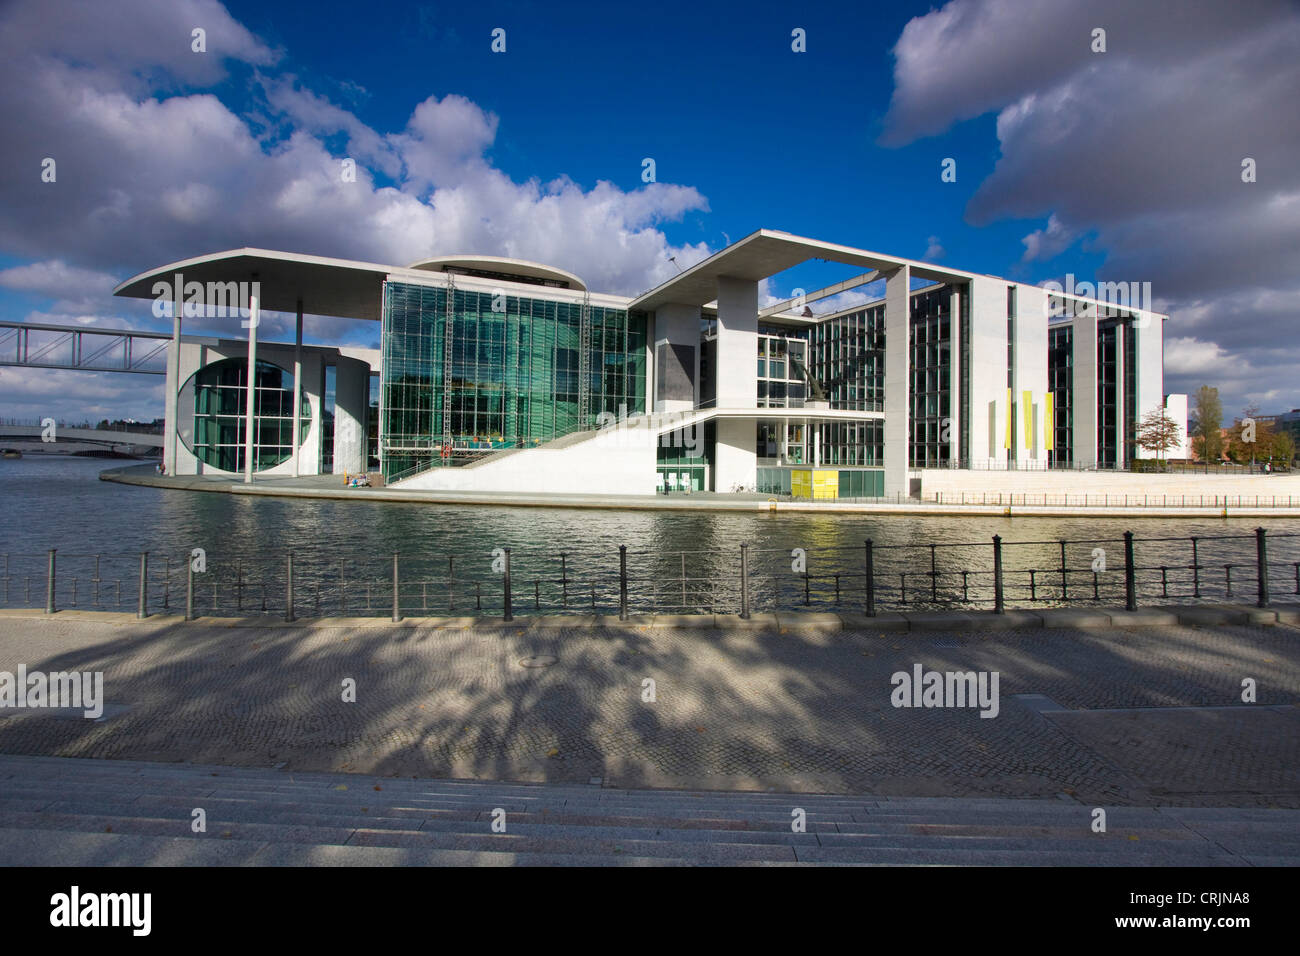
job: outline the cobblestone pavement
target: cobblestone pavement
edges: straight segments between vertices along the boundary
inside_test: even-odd
[[[421,623],[258,624],[58,615],[0,616],[0,671],[103,671],[108,713],[99,721],[38,710],[0,710],[0,753],[167,761],[404,776],[562,782],[614,786],[875,794],[886,796],[1071,797],[1110,805],[1300,806],[1300,628],[1287,625],[888,633],[766,629],[444,627]],[[890,675],[916,665],[936,671],[998,671],[1001,709],[993,720],[970,708],[894,708]],[[1257,682],[1257,703],[1240,701],[1245,677]],[[1043,695],[1060,708],[1031,706],[1016,695]],[[343,701],[343,681],[356,680],[356,702]],[[554,656],[551,666],[522,667],[521,660]],[[647,701],[646,679],[654,680],[654,701]]]

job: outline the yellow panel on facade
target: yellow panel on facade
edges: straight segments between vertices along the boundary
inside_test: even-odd
[[[812,473],[810,469],[796,469],[791,472],[791,495],[796,498],[812,498]]]
[[[1009,450],[1012,446],[1012,438],[1013,394],[1012,389],[1008,387],[1006,398],[1006,415],[1004,435],[1004,448]]]
[[[1034,448],[1034,428],[1032,394],[1031,390],[1023,390],[1022,395],[1022,411],[1024,439],[1026,451]]]
[[[821,469],[812,471],[812,498],[817,499],[836,499],[838,495],[838,470]]]
[[[1044,446],[1045,450],[1054,451],[1054,393],[1049,391],[1045,395],[1044,440]]]
[[[838,477],[839,473],[837,469],[799,469],[791,471],[791,497],[817,500],[838,499]]]

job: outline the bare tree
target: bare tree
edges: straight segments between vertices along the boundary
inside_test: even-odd
[[[1138,447],[1157,454],[1158,459],[1163,460],[1165,453],[1179,445],[1181,441],[1182,427],[1174,420],[1168,416],[1164,408],[1156,408],[1146,414],[1138,424],[1134,440]]]

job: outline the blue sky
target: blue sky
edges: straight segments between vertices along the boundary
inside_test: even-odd
[[[427,255],[466,252],[522,256],[573,269],[602,291],[635,294],[708,254],[762,226],[1033,283],[1065,277],[1151,282],[1158,308],[1167,310],[1166,391],[1219,385],[1229,414],[1252,401],[1270,410],[1299,407],[1293,305],[1300,280],[1300,126],[1292,106],[1300,92],[1300,13],[1283,0],[1245,0],[1231,8],[1208,0],[953,0],[945,4],[431,4],[185,0],[17,0],[0,10],[0,104],[8,133],[0,154],[0,319],[157,329],[146,305],[110,297],[113,283],[169,261],[243,244],[404,264]],[[0,417],[151,417],[161,410],[161,386],[132,377],[0,368]],[[772,280],[766,291],[776,297],[845,277],[844,267],[811,264]],[[307,334],[373,343],[375,326],[318,319]],[[334,174],[342,157],[356,158],[361,181],[344,188]],[[58,183],[41,183],[38,164],[48,155],[58,159]],[[1257,159],[1258,182],[1241,182],[1241,157]],[[190,49],[193,26],[207,30],[207,52]],[[655,159],[656,184],[641,182],[643,158]],[[956,182],[941,181],[941,161],[956,160]],[[496,27],[506,30],[506,53],[491,52]],[[791,50],[793,29],[806,31],[806,53]],[[1106,51],[1093,50],[1096,27],[1106,29]]]

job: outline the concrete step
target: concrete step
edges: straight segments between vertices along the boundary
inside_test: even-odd
[[[1108,806],[1109,833],[1091,834],[1091,806],[1068,800],[901,798],[823,794],[626,790],[578,784],[542,785],[469,780],[431,781],[278,770],[0,756],[0,860],[17,865],[28,863],[245,865],[252,863],[343,865],[443,864],[716,865],[929,865],[1237,865],[1267,860],[1276,865],[1300,865],[1300,810]],[[191,833],[191,811],[198,806],[207,812],[207,833]],[[506,833],[491,833],[492,809],[506,809]],[[793,807],[806,810],[807,832],[790,831]]]
[[[0,858],[9,866],[301,866],[313,865],[364,866],[575,866],[698,865],[694,860],[668,857],[644,858],[618,854],[606,857],[589,855],[469,851],[422,848],[414,849],[336,845],[274,844],[253,840],[205,840],[114,834],[97,834],[0,829]]]

